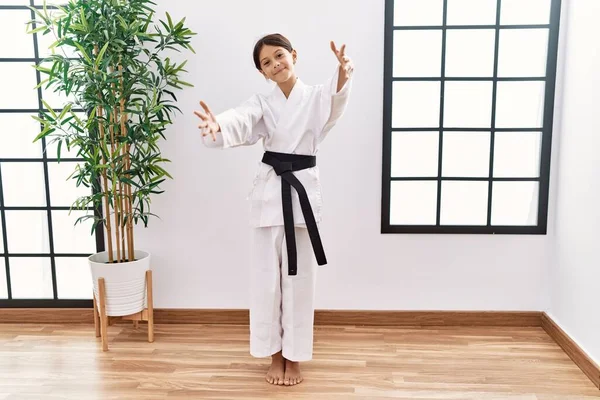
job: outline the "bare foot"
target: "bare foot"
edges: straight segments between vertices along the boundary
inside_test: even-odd
[[[286,359],[285,364],[284,385],[288,386],[292,386],[301,383],[303,379],[300,369],[300,363],[292,361]]]
[[[266,377],[266,381],[271,384],[278,385],[284,385],[284,376],[285,360],[282,355],[281,351],[272,356],[272,363],[267,373]]]

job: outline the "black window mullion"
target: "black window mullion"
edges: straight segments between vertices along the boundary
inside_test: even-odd
[[[44,59],[43,57],[39,58],[37,57],[33,57],[35,58],[0,58],[0,62],[38,62],[43,60]],[[73,58],[68,58],[71,60],[73,60]]]
[[[45,191],[47,211],[50,257],[51,273],[52,277],[53,299],[58,300],[57,286],[56,267],[54,252],[54,245],[52,213],[49,184],[49,180],[48,159],[46,151],[46,139],[42,137],[42,153],[45,187]],[[36,69],[36,83],[39,87],[37,89],[39,111],[43,109],[42,96],[42,89],[40,85],[41,81],[41,75],[40,71]],[[37,33],[33,33],[34,56],[36,60],[39,60],[39,53]],[[36,16],[35,12],[31,9],[31,16],[32,20],[35,20]],[[34,7],[34,0],[30,0],[30,6]],[[32,24],[32,29],[36,28],[35,21]],[[44,125],[40,124],[42,130]]]
[[[384,86],[383,130],[382,169],[381,227],[381,233],[385,233],[390,226],[391,184],[391,172],[390,168],[391,164],[392,140],[392,111],[393,87],[392,79],[393,77],[393,48],[394,30],[386,27],[393,27],[394,23],[394,1],[387,0],[386,4],[384,37],[384,82],[387,82]]]
[[[7,162],[5,163],[15,162],[19,163],[42,162],[46,161],[49,162],[58,162],[58,158],[51,158],[45,157],[47,158],[0,158],[0,162]],[[63,162],[75,162],[82,161],[82,158],[61,158],[60,161]]]
[[[456,25],[440,26],[436,25],[420,26],[393,26],[392,30],[437,30],[444,29],[471,30],[477,30],[494,29],[498,27],[502,29],[535,29],[550,28],[552,24],[531,24],[509,25],[501,25],[498,23],[495,25]],[[499,17],[497,14],[497,21]]]
[[[0,216],[1,224],[0,228],[2,231],[2,236],[4,252],[4,263],[6,278],[7,290],[8,296],[8,300],[12,300],[12,294],[10,274],[10,263],[8,255],[9,253],[8,246],[5,211],[3,207],[0,207]],[[3,187],[2,180],[2,164],[0,161],[0,205],[4,205]]]
[[[451,131],[460,132],[489,132],[491,128],[462,128],[450,127],[446,127],[443,129],[447,132]],[[538,132],[542,131],[542,128],[496,128],[495,131],[498,132]],[[440,127],[432,127],[428,128],[391,128],[391,131],[409,131],[413,132],[420,131],[438,131]]]
[[[442,80],[449,81],[545,81],[547,77],[443,77],[445,78],[437,77],[393,77],[391,81],[438,81]]]
[[[34,58],[0,58],[0,62],[34,62],[37,60]]]
[[[10,253],[10,258],[47,258],[53,255],[49,253]],[[91,255],[87,253],[54,253],[53,256],[56,257],[87,257]],[[0,257],[2,254],[0,252]]]
[[[40,211],[51,210],[70,211],[72,207],[66,206],[56,206],[52,207],[46,206],[0,206],[0,210],[15,211]],[[93,207],[87,207],[86,210],[93,210]]]
[[[443,7],[442,29],[441,60],[440,85],[440,106],[439,127],[438,150],[438,170],[437,191],[436,214],[436,225],[440,226],[441,212],[442,170],[443,144],[444,113],[445,71],[446,36],[447,8],[447,0],[443,0]]]
[[[34,113],[36,114],[40,112],[40,111],[39,107],[35,109],[0,109],[0,114],[3,113]],[[76,112],[83,112],[83,110],[74,108],[72,108],[71,111]],[[64,109],[60,108],[57,108],[53,110],[56,112],[60,112]]]
[[[494,181],[513,182],[539,182],[541,178],[535,177],[502,177],[500,178],[494,178]],[[489,182],[489,177],[463,177],[453,176],[451,177],[442,177],[441,181],[480,181]],[[439,181],[439,177],[432,176],[428,177],[391,177],[390,179],[393,181]]]
[[[494,79],[492,85],[492,99],[490,141],[489,173],[488,197],[487,218],[487,227],[491,226],[492,210],[492,201],[493,181],[494,183],[493,175],[495,139],[495,127],[497,91],[498,64],[499,52],[500,21],[501,11],[501,4],[502,0],[497,0],[496,17],[495,40],[493,75]]]
[[[385,231],[385,233],[419,234],[491,234],[503,234],[526,235],[539,234],[539,228],[536,226],[511,226],[496,225],[492,227],[494,231],[490,231],[490,227],[483,225],[444,225],[436,227],[429,225],[390,225]]]
[[[0,308],[92,308],[92,300],[64,299],[19,299],[17,300],[0,300]]]
[[[538,215],[538,223],[545,233],[547,229],[547,222],[549,187],[551,156],[552,130],[554,113],[553,115],[555,96],[555,79],[547,79],[545,87],[544,114],[542,136],[540,164],[540,185],[538,189],[539,200]],[[546,67],[546,77],[556,77],[559,34],[561,4],[561,0],[554,0],[551,4],[550,24],[555,28],[549,30],[547,60]]]
[[[30,10],[29,6],[23,5],[0,5],[0,11],[5,10],[24,10],[28,11]],[[44,6],[42,5],[33,5],[30,1],[30,5],[34,8],[39,10],[43,10]],[[58,9],[58,7],[54,5],[46,5],[46,9]]]
[[[22,5],[0,5],[0,11],[3,10],[29,10],[28,6]]]

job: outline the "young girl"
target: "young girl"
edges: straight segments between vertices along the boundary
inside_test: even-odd
[[[256,175],[251,196],[251,224],[254,228],[254,249],[251,274],[250,333],[250,353],[257,358],[271,356],[273,362],[265,378],[270,384],[294,385],[303,381],[298,362],[312,360],[316,264],[325,265],[326,260],[318,230],[321,219],[321,203],[319,173],[315,156],[321,143],[342,115],[346,107],[352,83],[353,64],[345,52],[345,44],[338,50],[332,41],[330,47],[339,63],[334,74],[325,85],[307,86],[296,76],[295,67],[298,57],[289,40],[279,34],[271,34],[260,39],[255,45],[253,56],[255,67],[267,79],[277,83],[270,94],[253,96],[241,105],[215,116],[204,102],[199,102],[205,113],[194,111],[201,120],[199,125],[205,145],[221,149],[252,145],[262,139],[265,152]]]

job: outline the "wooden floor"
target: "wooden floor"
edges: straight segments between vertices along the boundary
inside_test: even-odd
[[[600,399],[600,392],[541,328],[400,328],[317,326],[315,334],[315,359],[304,364],[305,381],[296,387],[275,387],[263,381],[269,360],[252,358],[248,353],[248,326],[156,325],[154,344],[146,342],[146,324],[136,330],[130,324],[119,324],[109,327],[110,352],[102,353],[99,339],[95,338],[93,325],[0,324],[0,400],[27,399],[194,399],[322,399],[333,400],[350,399],[381,400],[386,399],[569,400]]]

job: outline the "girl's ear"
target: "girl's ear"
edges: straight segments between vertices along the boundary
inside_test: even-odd
[[[294,64],[296,63],[297,59],[297,52],[294,48],[292,51],[292,55]]]

